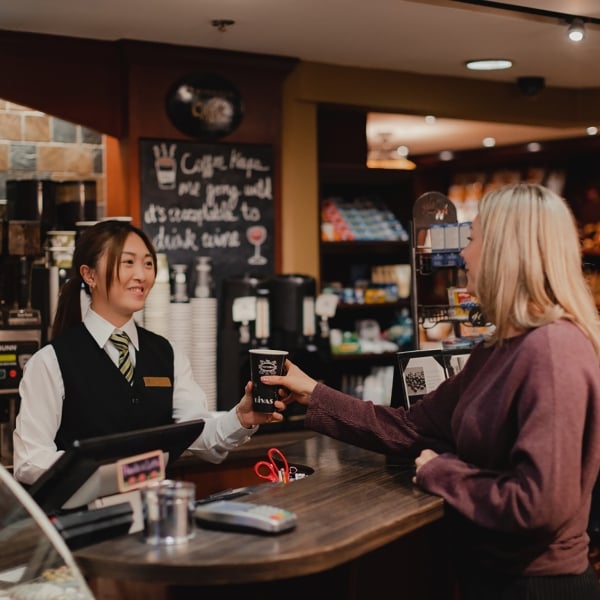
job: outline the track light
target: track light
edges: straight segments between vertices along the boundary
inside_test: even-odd
[[[578,18],[574,18],[569,25],[568,30],[568,36],[571,41],[575,42],[579,42],[583,40],[585,36],[585,32],[584,23],[582,19]]]

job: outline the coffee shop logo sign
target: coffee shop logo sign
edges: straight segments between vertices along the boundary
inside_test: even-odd
[[[186,149],[180,152],[176,143],[157,143],[152,146],[157,188],[166,194],[165,201],[147,202],[143,213],[144,224],[159,228],[153,240],[158,252],[177,249],[197,251],[203,248],[236,247],[241,245],[239,227],[227,227],[227,224],[247,223],[250,229],[262,219],[261,203],[272,204],[273,198],[272,169],[259,158],[247,155],[236,147],[224,148],[218,152],[195,153]],[[213,224],[210,229],[202,230],[207,224]],[[174,196],[180,201],[172,202]],[[246,232],[248,240],[252,237]],[[274,210],[269,206],[270,213]]]

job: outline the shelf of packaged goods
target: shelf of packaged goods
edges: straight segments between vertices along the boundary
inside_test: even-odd
[[[329,255],[336,254],[344,254],[365,253],[386,254],[395,249],[408,247],[408,242],[399,240],[373,241],[368,241],[321,241],[321,252]]]
[[[348,303],[342,302],[338,303],[336,310],[352,312],[368,312],[374,309],[400,309],[404,307],[410,307],[410,299],[406,298],[391,302],[354,303]]]
[[[415,256],[416,270],[421,275],[427,275],[432,274],[436,269],[446,268],[450,269],[455,268],[464,268],[464,262],[458,251],[439,251],[416,251]]]

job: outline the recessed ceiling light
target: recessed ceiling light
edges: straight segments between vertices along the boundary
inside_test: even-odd
[[[541,144],[537,142],[529,142],[526,147],[529,152],[539,152],[541,149]]]
[[[507,59],[481,59],[477,60],[472,60],[465,63],[466,68],[470,70],[485,71],[509,69],[513,66],[512,61]]]
[[[598,134],[598,128],[595,126],[590,126],[586,128],[586,131],[587,135],[592,136],[594,136]]]
[[[494,137],[484,137],[482,141],[482,145],[485,147],[493,147],[496,145],[496,141]]]

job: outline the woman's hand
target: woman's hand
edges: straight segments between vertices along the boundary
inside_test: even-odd
[[[267,413],[253,411],[252,392],[252,382],[248,381],[245,387],[244,395],[236,407],[236,414],[242,426],[249,429],[254,426],[269,423],[283,421],[283,416],[279,412]],[[274,403],[276,410],[284,410],[286,406],[282,401],[278,400]]]
[[[416,484],[417,480],[416,475],[422,467],[434,458],[438,456],[438,453],[430,449],[424,449],[420,454],[415,460],[416,471],[412,481]]]
[[[312,393],[318,382],[306,374],[297,366],[288,359],[285,361],[285,368],[286,374],[282,376],[262,376],[261,380],[264,384],[281,386],[283,392],[282,399],[284,407],[291,402],[296,401],[304,405],[309,405]]]

